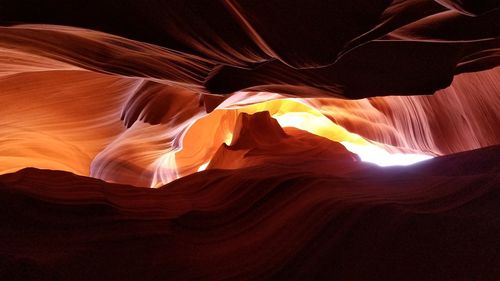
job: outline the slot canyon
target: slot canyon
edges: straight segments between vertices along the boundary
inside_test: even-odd
[[[0,280],[321,280],[500,281],[500,0],[491,0],[123,0],[18,0],[0,0]]]

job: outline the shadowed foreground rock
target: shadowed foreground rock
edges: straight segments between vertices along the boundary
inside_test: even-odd
[[[381,168],[359,162],[340,146],[333,149],[318,137],[298,130],[285,131],[293,136],[277,142],[280,147],[296,147],[297,140],[316,149],[304,148],[303,153],[280,154],[272,144],[253,146],[252,152],[247,153],[249,167],[230,170],[211,169],[188,176],[157,189],[149,189],[113,184],[64,172],[30,169],[0,176],[1,224],[0,274],[7,280],[212,280],[230,279],[251,280],[497,280],[500,276],[500,221],[497,216],[500,211],[500,147],[492,147],[436,158],[411,167]],[[217,158],[219,163],[251,142],[240,138],[234,142],[239,145]],[[325,167],[335,167],[335,155],[341,155],[342,166],[351,166],[351,170],[331,171]],[[270,156],[271,162],[254,161],[263,153]],[[280,164],[280,158],[289,161],[286,167]],[[253,138],[248,134],[240,134],[241,138]]]

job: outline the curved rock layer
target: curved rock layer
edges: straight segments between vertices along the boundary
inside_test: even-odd
[[[271,113],[286,105],[242,107],[282,98],[295,98],[297,102],[307,104],[338,125],[391,153],[408,152],[442,155],[499,144],[499,68],[500,24],[498,20],[500,9],[495,1],[432,1],[428,0],[394,1],[284,1],[275,0],[259,3],[241,0],[204,1],[195,3],[173,1],[123,2],[109,1],[103,3],[75,0],[64,4],[54,1],[2,1],[0,15],[0,100],[3,106],[0,118],[2,135],[0,172],[7,173],[28,166],[63,170],[111,181],[143,186],[160,185],[194,172],[200,165],[208,163],[215,150],[233,130],[237,114],[229,111],[252,113],[268,109]],[[198,139],[209,147],[198,148],[184,140],[185,135],[198,135],[195,123],[213,109],[207,118],[226,125],[222,130],[205,125],[207,139]]]
[[[238,113],[268,111],[279,120],[284,113],[312,112],[315,118],[296,127],[327,137],[321,130],[339,130],[357,134],[390,152],[418,153],[442,155],[500,144],[500,131],[496,129],[500,119],[499,110],[500,96],[498,95],[500,76],[497,69],[487,71],[458,75],[450,87],[432,96],[414,96],[382,97],[359,100],[328,98],[282,99],[289,97],[288,93],[276,94],[269,92],[239,92],[226,99],[206,116],[204,105],[211,97],[202,98],[195,90],[145,80],[141,78],[122,78],[80,70],[37,71],[7,75],[0,79],[1,97],[3,114],[0,118],[2,135],[1,172],[6,173],[29,166],[69,171],[82,175],[89,175],[109,181],[142,186],[157,186],[194,172],[203,164],[209,162],[220,144],[227,141],[233,133]],[[321,92],[316,89],[295,88],[295,93],[310,92]],[[307,129],[318,123],[325,124],[315,132]],[[333,141],[346,141],[344,137],[332,136]],[[324,122],[329,118],[333,123]]]

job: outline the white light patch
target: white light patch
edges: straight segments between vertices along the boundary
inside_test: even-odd
[[[310,123],[316,121],[316,122],[320,121],[324,121],[322,119],[318,120],[316,116],[313,115],[308,113],[296,112],[291,112],[283,115],[277,115],[273,116],[278,122],[282,128],[289,127],[293,127],[297,128],[302,129],[310,125]]]
[[[273,116],[283,128],[288,127],[293,127],[310,132],[310,133],[321,136],[340,143],[349,151],[358,155],[362,161],[376,164],[383,167],[390,166],[405,166],[410,165],[433,158],[431,155],[419,154],[391,153],[383,148],[373,143],[368,141],[357,134],[351,133],[344,128],[334,123],[329,119],[324,116],[313,109],[309,112],[287,112],[281,115],[277,114]]]
[[[224,143],[229,146],[229,144],[230,146],[233,138],[233,134],[231,133],[227,133],[225,139]]]
[[[197,171],[199,172],[205,170],[208,166],[210,162],[207,162],[205,163],[200,166],[199,167]]]
[[[421,154],[413,154],[391,153],[381,148],[374,145],[369,146],[359,145],[347,142],[340,142],[348,150],[358,155],[362,161],[367,162],[373,163],[383,167],[392,166],[405,166],[410,165],[426,160],[433,158],[433,156]]]

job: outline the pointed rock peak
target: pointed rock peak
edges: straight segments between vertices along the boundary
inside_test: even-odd
[[[238,149],[247,147],[250,148],[256,146],[278,142],[288,137],[277,121],[266,111],[262,112],[258,112],[253,114],[242,113],[238,116],[233,135],[233,139],[230,146]]]

